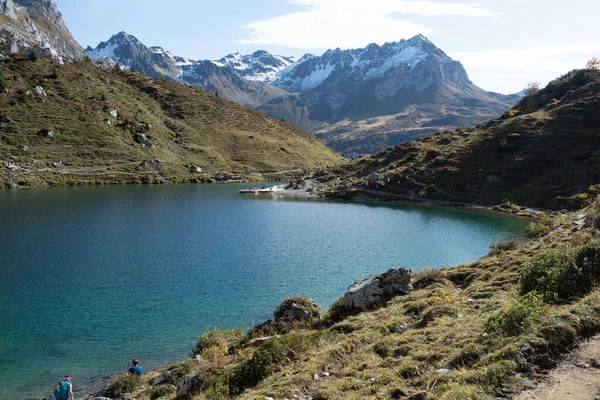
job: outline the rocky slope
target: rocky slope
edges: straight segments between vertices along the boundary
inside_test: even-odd
[[[153,183],[206,181],[222,172],[257,180],[269,173],[298,173],[299,168],[314,169],[337,163],[341,158],[312,136],[292,126],[218,97],[211,93],[185,85],[153,79],[134,72],[116,72],[112,69],[103,69],[91,62],[81,62],[62,65],[43,59],[33,62],[28,59],[9,58],[0,62],[2,92],[0,96],[0,186],[30,186],[90,183]]]
[[[83,58],[85,54],[83,50],[70,33],[65,24],[54,0],[0,0],[0,38],[5,53],[20,53],[29,52],[33,48],[42,56],[48,57],[60,62]]]
[[[600,181],[600,168],[598,162],[600,151],[600,134],[596,128],[600,122],[600,72],[595,70],[578,70],[557,79],[533,96],[527,97],[500,118],[473,127],[440,133],[430,137],[396,146],[357,161],[331,175],[342,179],[342,184],[335,184],[347,196],[365,194],[365,185],[371,177],[369,189],[374,189],[376,181],[380,192],[414,200],[421,198],[484,204],[497,204],[509,200],[522,205],[551,208],[579,207],[586,198],[585,190]],[[380,184],[390,178],[390,185]]]
[[[279,56],[273,56],[265,52],[257,52],[249,56],[242,56],[236,53],[228,56],[218,61],[192,60],[172,55],[161,47],[147,47],[135,37],[124,32],[112,36],[107,42],[102,42],[95,48],[87,47],[86,52],[90,57],[105,65],[112,66],[115,62],[125,69],[133,68],[137,71],[149,76],[187,84],[215,93],[224,98],[249,107],[254,107],[286,94],[284,90],[269,85],[263,82],[291,63],[291,59]]]

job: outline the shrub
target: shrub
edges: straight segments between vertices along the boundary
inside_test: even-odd
[[[105,391],[105,395],[110,398],[118,398],[127,393],[131,393],[140,383],[140,377],[135,374],[128,374],[117,377],[115,381],[111,383]]]
[[[539,321],[544,309],[543,297],[534,291],[528,293],[524,296],[519,298],[514,304],[491,318],[487,324],[487,331],[496,332],[504,336],[515,336],[521,334],[529,328],[535,323]]]
[[[437,269],[424,269],[413,274],[413,287],[418,290],[430,286],[435,283],[444,281],[445,277],[441,271]]]
[[[154,390],[151,396],[151,399],[154,400],[163,397],[168,396],[175,393],[175,388],[174,388],[170,385],[162,385],[160,386],[159,386],[155,389]]]
[[[206,357],[215,357],[222,356],[228,353],[229,345],[233,342],[242,338],[244,333],[242,329],[237,328],[228,330],[223,330],[219,328],[215,328],[205,332],[199,337],[195,348],[192,350],[191,355],[194,356],[199,354]]]
[[[55,80],[59,78],[58,71],[58,69],[56,68],[54,68],[52,74],[50,76],[51,79],[55,79]]]
[[[530,239],[534,239],[542,236],[548,233],[552,230],[553,224],[552,219],[548,216],[543,216],[537,220],[530,223],[526,228],[526,236]]]
[[[35,61],[39,60],[39,56],[37,52],[35,51],[31,51],[28,56],[29,58],[32,62],[37,62]]]
[[[335,301],[324,315],[323,319],[321,321],[322,325],[326,327],[330,326],[343,320],[348,316],[352,314],[352,312],[346,309],[344,302],[344,298],[342,297]]]
[[[519,283],[521,295],[535,290],[542,294],[545,301],[553,303],[564,303],[588,293],[593,289],[598,278],[598,267],[600,263],[600,245],[596,243],[587,244],[565,251],[549,251],[542,254],[530,262],[526,264]]]
[[[307,350],[315,339],[315,335],[306,335],[295,332],[280,337],[274,338],[264,343],[256,351],[251,358],[243,362],[236,368],[230,381],[230,387],[233,394],[239,394],[246,388],[254,386],[259,382],[274,372],[276,368],[286,362],[292,361],[298,358],[300,354]]]
[[[0,70],[0,91],[3,90],[11,88],[9,83],[5,78],[2,70]]]
[[[498,255],[506,251],[512,250],[516,249],[519,245],[517,241],[512,240],[510,241],[502,241],[494,243],[490,246],[490,250],[489,255],[491,256]]]

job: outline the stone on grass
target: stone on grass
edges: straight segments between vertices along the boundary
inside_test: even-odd
[[[368,277],[350,286],[346,291],[344,295],[344,304],[347,309],[365,309],[377,304],[381,304],[391,297],[401,294],[407,294],[413,290],[411,283],[410,285],[412,273],[407,269],[401,268],[399,269],[392,269],[385,273],[380,275]]]
[[[166,380],[169,376],[171,373],[171,371],[166,371],[152,380],[151,383],[152,386],[155,387],[161,384],[166,381]]]

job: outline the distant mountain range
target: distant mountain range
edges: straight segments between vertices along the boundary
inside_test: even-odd
[[[337,151],[355,155],[371,153],[407,140],[464,125],[473,125],[499,115],[520,100],[518,95],[507,96],[482,90],[472,83],[461,63],[453,60],[422,35],[398,42],[387,43],[381,46],[373,44],[361,49],[345,50],[329,50],[320,56],[308,54],[299,59],[258,51],[250,55],[230,54],[219,60],[191,60],[173,55],[159,47],[147,47],[132,35],[122,32],[93,48],[87,47],[87,55],[106,63],[113,59],[124,68],[133,68],[149,76],[182,82],[214,92],[227,99],[262,111],[276,118],[281,118],[315,134],[324,142]]]

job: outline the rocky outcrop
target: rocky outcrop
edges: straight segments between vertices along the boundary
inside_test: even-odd
[[[288,319],[301,321],[305,321],[320,317],[320,309],[317,303],[311,299],[303,297],[293,297],[284,300],[277,308],[274,314],[275,322],[284,319]]]
[[[184,376],[179,379],[177,384],[176,393],[177,398],[190,398],[192,390],[198,371],[194,371],[189,374]]]
[[[413,289],[411,283],[412,271],[402,268],[399,269],[392,269],[385,273],[380,275],[367,277],[354,284],[347,289],[344,295],[344,304],[346,308],[350,310],[359,309],[367,309],[383,303],[390,298],[396,295],[410,293]]]
[[[76,42],[67,28],[54,0],[0,0],[0,10],[7,18],[0,19],[0,43],[6,53],[20,53],[25,54],[33,49],[40,55],[61,62],[83,58],[85,54],[82,47]]]

